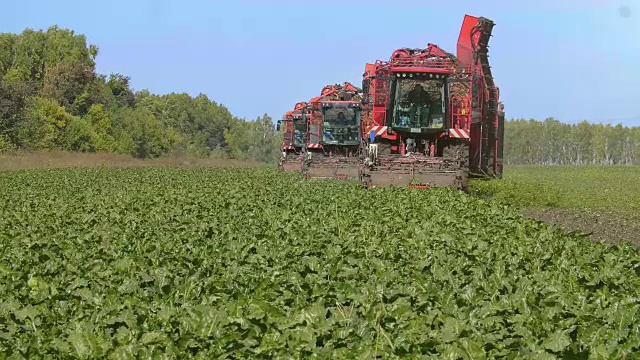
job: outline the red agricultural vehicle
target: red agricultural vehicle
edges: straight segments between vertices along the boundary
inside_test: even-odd
[[[284,124],[282,144],[282,152],[279,163],[280,170],[285,171],[301,171],[303,160],[303,149],[306,145],[307,133],[307,121],[309,112],[306,108],[308,103],[302,102],[298,102],[292,110],[286,113],[284,119],[277,121],[277,131],[279,131]]]
[[[358,168],[364,159],[361,152],[362,142],[362,131],[360,118],[362,103],[362,90],[345,81],[345,84],[328,85],[323,88],[320,96],[310,100],[308,104],[310,115],[308,122],[307,143],[304,153],[304,161],[302,171],[304,178],[333,178],[344,179],[351,178],[357,180],[359,176]]]
[[[366,157],[360,168],[360,180],[366,187],[395,185],[417,187],[445,186],[466,190],[469,176],[492,177],[502,177],[504,106],[499,101],[499,90],[494,83],[488,60],[488,44],[494,24],[491,20],[465,15],[458,41],[456,56],[443,50],[435,44],[429,44],[425,49],[413,49],[403,48],[396,50],[388,61],[377,61],[373,64],[367,64],[363,76],[363,90],[365,94],[363,116],[363,123]]]

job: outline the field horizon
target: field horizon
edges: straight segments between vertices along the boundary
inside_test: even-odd
[[[29,169],[33,170],[42,169],[102,167],[137,167],[160,166],[206,166],[229,167],[269,167],[269,164],[251,160],[228,159],[213,157],[201,157],[181,155],[172,157],[168,155],[150,159],[141,159],[126,155],[110,153],[92,153],[72,152],[60,150],[41,150],[37,151],[18,151],[10,153],[0,153],[0,171],[11,171]]]
[[[633,180],[640,182],[640,166],[634,165],[507,165],[502,180],[471,180],[470,193],[485,199],[490,199],[517,208],[526,216],[549,224],[569,232],[574,231],[588,235],[595,241],[617,242],[626,241],[640,248],[640,191],[633,191]],[[256,161],[192,156],[164,156],[153,159],[138,159],[130,156],[110,153],[83,153],[53,150],[47,151],[19,152],[0,154],[0,171],[98,167],[147,167],[151,166],[190,167],[213,167],[268,168],[276,165]]]

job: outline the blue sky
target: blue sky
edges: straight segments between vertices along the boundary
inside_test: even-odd
[[[297,102],[316,96],[324,85],[349,81],[359,86],[365,63],[388,59],[393,50],[402,47],[424,47],[431,42],[453,52],[464,13],[487,17],[496,23],[488,54],[508,117],[543,119],[550,116],[571,123],[583,120],[640,125],[640,0],[538,0],[525,5],[502,0],[474,2],[458,0],[435,1],[337,1],[218,1],[192,0],[183,2],[168,0],[114,0],[97,3],[75,0],[5,0],[0,15],[0,32],[19,32],[28,27],[39,29],[55,24],[85,34],[90,42],[99,46],[98,71],[105,74],[117,72],[130,76],[135,90],[146,88],[154,93],[185,92],[195,95],[201,92],[227,107],[237,116],[252,119],[267,113],[277,120]]]

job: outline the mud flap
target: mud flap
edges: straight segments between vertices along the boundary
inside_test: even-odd
[[[362,186],[363,186],[368,189],[371,188],[371,177],[368,170],[364,165],[360,165],[358,168],[358,178]]]
[[[301,160],[295,160],[291,161],[292,160],[281,163],[280,167],[281,171],[288,172],[299,172],[302,170],[302,166],[303,164]]]
[[[359,174],[357,162],[350,163],[344,162],[332,163],[334,162],[307,162],[303,165],[302,170],[303,176],[308,179],[358,179]]]
[[[417,188],[450,187],[462,190],[467,192],[468,178],[466,171],[416,171],[410,169],[406,171],[387,171],[379,170],[371,171],[365,168],[359,171],[359,178],[362,185],[367,188],[376,187],[395,186]]]
[[[358,179],[358,169],[356,165],[349,167],[343,167],[316,165],[311,165],[313,166],[308,166],[302,171],[306,178],[321,179]]]
[[[462,188],[462,182],[457,173],[453,172],[425,173],[416,174],[395,172],[391,173],[379,172],[370,172],[368,178],[371,186],[405,186],[425,188],[436,187],[449,187]]]

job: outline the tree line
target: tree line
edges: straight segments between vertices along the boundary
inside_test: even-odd
[[[193,97],[184,93],[152,94],[147,90],[133,91],[129,85],[130,78],[116,72],[107,76],[97,73],[95,63],[100,48],[87,43],[86,37],[71,30],[52,26],[45,31],[28,29],[19,34],[0,33],[0,152],[15,149],[33,150],[52,149],[88,152],[112,152],[142,158],[159,157],[165,155],[215,157],[275,162],[279,155],[281,135],[276,132],[272,118],[266,114],[252,121],[236,117],[224,106],[215,102],[203,94]],[[575,125],[564,124],[552,118],[542,121],[518,119],[505,122],[505,163],[513,164],[640,164],[640,128],[595,124],[584,121]]]
[[[0,151],[15,149],[34,150],[53,149],[88,152],[108,152],[126,154],[141,158],[150,158],[168,155],[214,156],[223,158],[246,159],[269,162],[275,161],[279,153],[279,142],[272,119],[266,114],[250,122],[233,116],[228,109],[202,94],[195,96],[174,93],[163,95],[152,94],[147,90],[134,92],[129,85],[130,77],[115,73],[108,76],[96,73],[95,61],[99,51],[97,46],[87,44],[86,36],[53,26],[45,30],[26,29],[20,34],[0,33]]]
[[[531,164],[582,165],[586,164],[601,165],[640,165],[640,127],[626,127],[620,124],[615,125],[607,124],[594,124],[584,121],[577,124],[565,124],[553,118],[548,118],[542,121],[518,119],[505,122],[504,160],[506,164]]]

